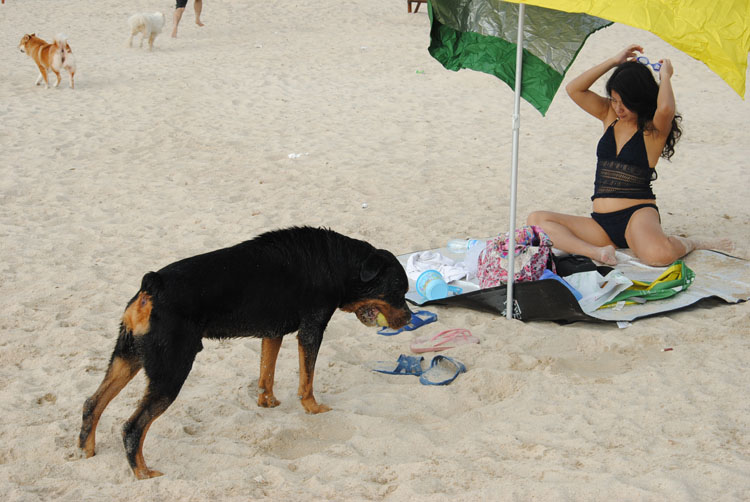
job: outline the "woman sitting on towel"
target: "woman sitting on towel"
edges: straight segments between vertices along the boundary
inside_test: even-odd
[[[681,116],[675,113],[675,100],[671,83],[673,68],[669,58],[650,65],[658,70],[661,84],[657,84],[644,57],[644,65],[636,60],[637,52],[643,53],[643,47],[634,44],[574,79],[566,87],[569,96],[585,111],[603,122],[604,132],[597,146],[597,165],[591,218],[544,211],[530,213],[527,224],[540,226],[551,238],[555,247],[569,253],[583,255],[609,265],[617,264],[615,248],[630,248],[643,263],[659,266],[667,265],[696,249],[721,248],[728,250],[733,246],[729,240],[708,241],[664,235],[651,184],[657,177],[655,167],[660,157],[670,159],[674,152],[674,147],[681,134],[679,123]],[[607,97],[603,97],[590,90],[591,85],[614,67],[614,72],[606,83]]]

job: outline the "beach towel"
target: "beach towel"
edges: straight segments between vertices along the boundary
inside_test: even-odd
[[[620,308],[617,304],[610,308],[600,308],[586,313],[571,292],[561,283],[553,279],[514,283],[514,296],[513,317],[523,321],[552,321],[563,323],[582,321],[595,322],[610,322],[629,321],[687,308],[698,304],[709,305],[733,304],[750,300],[750,261],[715,251],[699,250],[689,254],[682,261],[694,275],[688,288],[667,298],[653,300],[642,303],[629,302]],[[463,293],[439,300],[427,301],[416,292],[412,280],[406,297],[409,302],[420,306],[431,304],[466,308],[505,317],[507,289],[505,285],[481,289],[476,281],[459,280],[450,284],[461,287]],[[668,271],[669,267],[651,267],[638,262],[629,250],[618,250],[618,255],[623,255],[628,259],[614,267],[634,283],[651,284]],[[398,257],[404,266],[410,253]],[[445,248],[440,248],[440,252],[450,257],[455,257]]]

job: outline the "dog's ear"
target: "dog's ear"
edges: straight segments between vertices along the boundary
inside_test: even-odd
[[[377,276],[387,261],[380,255],[378,249],[368,256],[362,264],[360,270],[360,279],[364,282],[369,282]]]

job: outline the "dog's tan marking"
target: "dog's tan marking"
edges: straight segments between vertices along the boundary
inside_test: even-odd
[[[79,446],[83,451],[86,458],[92,457],[95,453],[95,434],[97,425],[103,411],[111,401],[139,371],[141,366],[136,363],[131,362],[119,357],[114,357],[109,365],[104,379],[93,396],[86,400],[83,409],[83,424],[79,438]]]
[[[388,303],[379,299],[365,299],[342,306],[341,309],[346,312],[356,312],[363,308],[374,308],[384,314],[390,328],[397,329],[406,325],[410,320],[410,314],[401,309],[394,308]]]
[[[279,338],[262,338],[262,348],[260,366],[260,375],[258,383],[259,390],[258,405],[262,407],[277,407],[280,403],[274,396],[273,391],[276,361],[283,340],[280,336]]]
[[[141,291],[138,296],[126,309],[122,318],[122,322],[126,329],[136,336],[145,335],[150,329],[150,317],[153,305],[151,296],[148,293]]]
[[[330,411],[331,408],[325,405],[318,404],[313,395],[313,388],[314,368],[308,371],[306,363],[306,359],[304,347],[298,343],[299,360],[300,374],[298,395],[305,410],[309,413],[316,414]]]

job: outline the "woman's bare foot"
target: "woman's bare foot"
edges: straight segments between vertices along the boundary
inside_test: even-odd
[[[607,265],[617,265],[616,251],[614,247],[610,245],[599,248],[596,255],[593,259]]]
[[[727,238],[693,238],[692,240],[694,244],[694,249],[707,249],[721,251],[727,253],[732,253],[735,249],[735,245],[733,241]]]
[[[685,254],[687,254],[694,250],[699,250],[703,249],[710,250],[715,250],[727,253],[733,252],[735,248],[735,244],[732,240],[725,238],[688,238],[680,236],[674,236],[685,248]]]
[[[201,22],[200,19],[196,19],[196,23],[199,27],[203,27],[204,25],[205,24]]]

